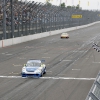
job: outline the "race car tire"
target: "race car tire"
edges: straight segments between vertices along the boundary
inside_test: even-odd
[[[43,75],[42,71],[40,77],[44,76]]]
[[[43,74],[46,74],[46,69],[45,69]]]
[[[21,77],[26,77],[26,75],[24,74],[20,74],[23,76]]]

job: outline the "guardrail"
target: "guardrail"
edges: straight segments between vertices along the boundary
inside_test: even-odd
[[[96,79],[93,84],[86,98],[86,100],[100,100],[100,72],[99,72],[96,78]]]

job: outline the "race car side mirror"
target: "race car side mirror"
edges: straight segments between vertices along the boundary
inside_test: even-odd
[[[23,65],[26,66],[26,64]]]

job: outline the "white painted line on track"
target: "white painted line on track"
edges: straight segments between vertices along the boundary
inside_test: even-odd
[[[100,62],[91,62],[94,63],[100,63]]]
[[[18,66],[23,66],[21,65],[16,65],[14,64],[12,65],[17,67]]]
[[[8,54],[10,53],[6,52],[1,54],[6,55],[14,55],[12,54]]]
[[[85,51],[72,51],[75,52],[87,52]]]
[[[6,53],[1,53],[4,54]]]
[[[58,74],[58,76],[62,76],[67,74]]]
[[[0,76],[0,78],[23,78],[20,76]]]
[[[81,70],[79,69],[71,69],[74,70]]]
[[[64,61],[73,61],[71,60],[61,60]]]
[[[7,54],[9,52],[4,52],[6,53],[1,53],[3,54]]]
[[[95,80],[97,78],[80,78],[68,77],[41,77],[41,79],[59,79],[72,80]]]
[[[11,74],[18,74],[20,73],[10,72],[12,73],[8,73]]]
[[[14,55],[12,54],[5,54],[8,55]]]
[[[95,80],[97,78],[80,78],[68,77],[41,77],[38,79],[56,79],[69,80]],[[15,76],[0,76],[0,78],[26,78],[28,77]]]

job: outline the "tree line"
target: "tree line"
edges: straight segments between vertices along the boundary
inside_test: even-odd
[[[74,6],[68,6],[66,7],[65,3],[61,3],[59,6],[63,8],[66,8],[64,7],[71,9],[71,8],[76,9],[82,9],[79,5],[79,4],[76,6],[72,5]],[[51,6],[53,5],[48,1],[47,0],[46,5]]]

